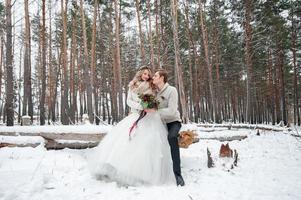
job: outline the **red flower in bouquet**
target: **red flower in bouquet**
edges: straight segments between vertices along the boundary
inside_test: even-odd
[[[158,109],[159,105],[159,102],[154,95],[150,94],[140,94],[139,97],[141,100],[141,104],[144,109]]]

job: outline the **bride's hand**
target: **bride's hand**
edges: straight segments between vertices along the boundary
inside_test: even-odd
[[[144,109],[145,112],[148,113],[156,112],[156,109]]]

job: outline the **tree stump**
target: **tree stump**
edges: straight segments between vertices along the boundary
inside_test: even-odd
[[[208,159],[207,164],[208,168],[210,168],[214,167],[214,163],[212,158],[211,155],[211,154],[208,148],[207,149],[207,155]]]
[[[220,153],[219,156],[222,157],[233,157],[233,150],[229,147],[229,143],[225,144],[227,145],[222,144],[220,149]]]
[[[86,124],[91,124],[89,120],[89,115],[87,114],[83,114],[82,119],[83,119],[83,123]]]
[[[31,124],[31,120],[30,116],[24,115],[26,116],[22,116],[22,118],[21,125],[24,126],[29,126]]]
[[[236,168],[238,159],[238,154],[236,150],[234,150],[234,160],[233,164]]]

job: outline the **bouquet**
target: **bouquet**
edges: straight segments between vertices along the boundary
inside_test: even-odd
[[[141,104],[143,108],[144,109],[158,109],[159,106],[159,102],[154,95],[150,94],[139,94],[139,96],[138,96],[141,100]]]
[[[141,100],[141,104],[143,108],[144,109],[158,109],[159,105],[159,102],[153,94],[139,94],[138,96]],[[129,135],[129,139],[131,139],[131,134],[132,130],[136,127],[138,123],[142,118],[146,116],[147,113],[143,110],[142,110],[139,116],[139,117],[133,124],[130,128]]]

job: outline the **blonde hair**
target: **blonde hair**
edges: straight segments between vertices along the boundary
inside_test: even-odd
[[[143,67],[140,67],[138,71],[136,73],[134,77],[130,83],[129,82],[129,87],[132,89],[139,86],[138,85],[137,83],[143,81],[142,78],[142,76],[145,70],[148,70],[149,74],[149,79],[146,81],[150,82],[152,80],[151,76],[152,77],[151,69],[150,68],[146,66],[141,66]]]

